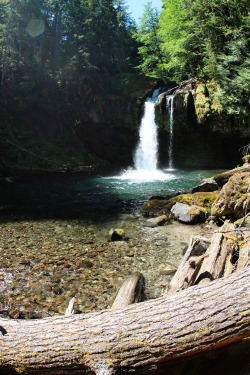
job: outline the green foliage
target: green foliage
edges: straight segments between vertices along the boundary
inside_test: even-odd
[[[249,101],[250,79],[250,70],[249,41],[244,36],[240,36],[230,43],[226,43],[227,54],[221,54],[218,58],[218,72],[220,79],[221,86],[217,93],[217,96],[220,101],[227,110],[229,114],[239,115],[246,119],[246,124],[249,117]]]
[[[137,38],[142,44],[140,51],[143,60],[139,67],[146,74],[166,81],[171,79],[179,82],[190,77],[198,76],[208,80],[216,80],[219,86],[217,97],[226,111],[230,114],[238,115],[245,119],[249,114],[249,31],[249,2],[244,0],[163,0],[163,10],[158,18],[153,23],[149,22],[151,14],[148,10],[141,22]],[[153,39],[157,41],[157,48],[151,49],[149,41]]]
[[[155,78],[163,75],[164,73],[162,69],[163,59],[163,55],[160,46],[160,42],[158,33],[159,29],[159,20],[158,13],[157,9],[152,7],[152,3],[148,2],[145,6],[144,12],[142,17],[141,17],[139,26],[135,37],[139,44],[139,53],[141,57],[141,62],[138,67],[143,73]]]

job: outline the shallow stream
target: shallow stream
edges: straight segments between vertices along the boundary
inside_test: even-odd
[[[101,177],[84,177],[80,175],[70,175],[27,177],[13,183],[5,183],[0,186],[0,218],[1,222],[0,251],[0,305],[8,304],[11,310],[16,309],[22,311],[25,317],[41,317],[58,313],[63,314],[71,298],[75,296],[76,300],[75,309],[76,313],[98,310],[110,307],[121,284],[125,277],[137,270],[143,273],[146,283],[145,298],[155,298],[160,296],[171,277],[172,268],[168,262],[178,265],[192,234],[198,233],[202,230],[202,226],[187,226],[174,223],[155,228],[148,227],[145,219],[139,215],[139,207],[152,196],[169,196],[179,192],[188,192],[203,178],[212,176],[219,171],[188,171],[172,170],[160,171],[155,175],[144,173],[135,176],[135,171],[129,170],[119,174],[115,173],[111,176]],[[125,229],[126,241],[110,242],[108,233],[112,227]]]

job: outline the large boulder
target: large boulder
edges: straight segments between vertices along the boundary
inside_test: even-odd
[[[205,222],[206,216],[206,210],[203,208],[195,205],[191,206],[191,207],[185,204],[177,202],[172,208],[171,211],[172,217],[182,223],[189,224],[194,224],[201,223]]]
[[[218,217],[225,216],[231,216],[236,219],[242,217],[248,213],[250,209],[250,175],[249,171],[244,173],[237,173],[230,177],[228,182],[224,185],[220,192],[218,197],[212,205],[211,214]]]
[[[215,180],[212,178],[208,178],[203,180],[196,186],[196,187],[192,189],[192,193],[199,192],[211,192],[219,190],[219,187]]]

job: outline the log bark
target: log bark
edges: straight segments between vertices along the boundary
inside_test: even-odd
[[[139,271],[135,272],[131,275],[126,278],[117,294],[115,300],[112,305],[111,309],[123,308],[131,304],[139,302],[141,297],[142,292],[144,285],[144,278],[143,276]]]
[[[197,275],[199,271],[204,258],[205,253],[210,244],[210,240],[204,237],[198,236],[192,236],[190,240],[189,246],[183,258],[165,293],[163,294],[167,295],[175,293],[192,285],[193,285]]]
[[[245,265],[249,263],[250,259],[250,233],[249,233],[245,236],[244,241],[244,245],[241,246],[239,250],[239,258],[237,264],[237,269],[239,270],[243,269]]]
[[[195,281],[196,284],[201,283],[205,283],[223,276],[226,260],[229,254],[231,254],[233,246],[232,245],[232,240],[227,238],[225,234],[228,230],[229,232],[235,227],[229,222],[225,222],[218,233],[214,234],[211,239],[211,244],[208,249],[206,253],[206,257],[204,261],[201,266]]]
[[[228,277],[219,279],[203,285],[196,285],[172,295],[132,305],[122,309],[109,310],[86,314],[68,316],[57,316],[39,320],[18,320],[0,319],[0,374],[7,374],[25,371],[26,374],[51,374],[55,375],[64,373],[79,374],[89,373],[90,369],[98,375],[103,374],[110,375],[119,370],[126,372],[165,362],[190,356],[205,351],[218,348],[250,336],[250,266],[241,271],[237,271]]]
[[[217,175],[213,177],[214,179],[221,188],[227,181],[228,183],[229,178],[235,174],[235,173],[239,173],[250,172],[250,165],[248,164],[249,165],[244,165],[240,167],[233,169]]]

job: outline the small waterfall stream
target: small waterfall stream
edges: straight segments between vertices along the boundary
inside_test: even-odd
[[[174,99],[174,95],[170,95],[167,99],[167,107],[169,115],[170,133],[169,143],[168,154],[169,160],[168,169],[173,169],[173,121],[174,107],[173,103]]]

